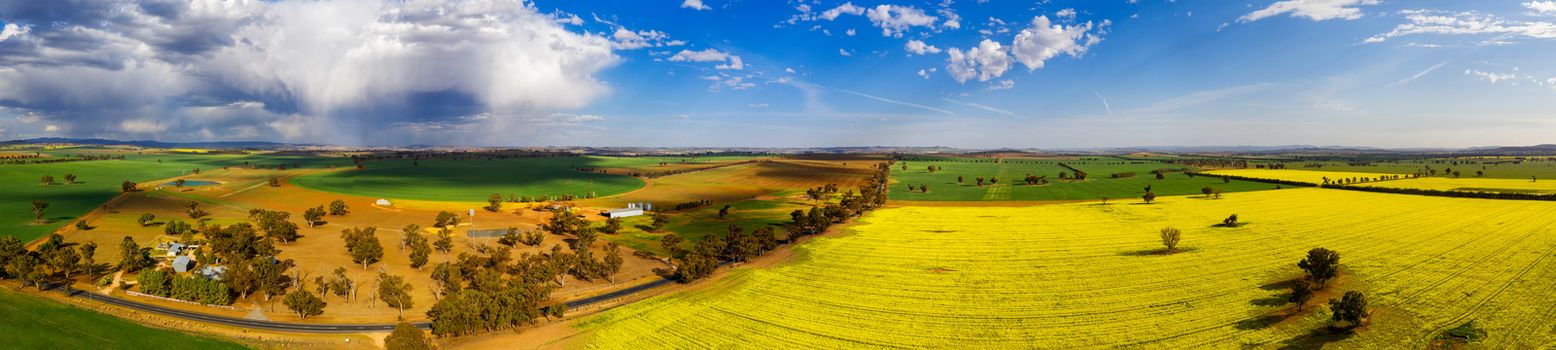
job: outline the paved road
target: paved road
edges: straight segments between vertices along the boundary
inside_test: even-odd
[[[67,287],[63,290],[68,296],[92,300],[136,310],[183,319],[244,328],[285,332],[314,333],[350,333],[392,331],[396,324],[308,324],[253,320],[244,318],[214,315],[171,308],[138,302],[117,297],[88,292]],[[660,278],[652,281],[596,296],[566,302],[568,309],[576,309],[659,287],[674,282],[668,279]],[[419,322],[411,324],[422,329],[430,329],[430,322]]]

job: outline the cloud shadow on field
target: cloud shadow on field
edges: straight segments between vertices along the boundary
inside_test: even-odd
[[[1179,248],[1178,251],[1172,254],[1167,254],[1167,248],[1156,248],[1121,252],[1117,255],[1124,256],[1163,256],[1181,254],[1196,252],[1200,249],[1196,247]]]

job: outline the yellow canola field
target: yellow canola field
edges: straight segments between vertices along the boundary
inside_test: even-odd
[[[1466,178],[1428,177],[1422,178],[1359,184],[1356,186],[1367,186],[1397,188],[1409,188],[1451,191],[1487,192],[1530,193],[1541,194],[1556,193],[1556,179],[1540,180],[1516,179]]]
[[[1046,348],[1226,348],[1255,347],[1424,348],[1442,330],[1473,320],[1489,334],[1479,346],[1494,348],[1542,348],[1556,345],[1556,259],[1550,259],[1556,239],[1556,203],[1415,196],[1308,188],[1230,194],[1219,200],[1169,196],[1154,204],[1069,204],[1026,207],[906,207],[878,210],[842,236],[817,239],[801,246],[801,257],[775,268],[734,270],[727,278],[686,291],[652,298],[584,319],[575,326],[589,334],[587,347],[609,349],[785,348],[790,349],[876,348],[1007,349]],[[1309,249],[1322,246],[1339,251],[1344,275],[1310,303],[1307,312],[1292,315],[1282,283],[1301,274],[1295,264]],[[1328,315],[1326,298],[1345,289],[1365,292],[1373,311],[1370,324],[1353,336],[1335,336],[1321,330]],[[1181,254],[1160,255],[1157,231],[1166,225],[1182,229]],[[1247,223],[1235,229],[1211,226],[1234,212]]]
[[[1382,176],[1400,176],[1401,174],[1367,173],[1353,172],[1318,171],[1278,169],[1233,169],[1231,170],[1217,170],[1206,172],[1210,174],[1238,176],[1250,178],[1292,181],[1314,184],[1322,184],[1325,177],[1334,180],[1356,178],[1364,178],[1375,180]]]

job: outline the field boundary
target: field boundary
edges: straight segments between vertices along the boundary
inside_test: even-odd
[[[1297,181],[1247,177],[1243,176],[1193,172],[1189,172],[1197,176],[1206,176],[1226,178],[1237,180],[1307,187],[1314,187],[1367,192],[1446,197],[1459,198],[1491,199],[1506,200],[1527,200],[1556,201],[1556,194],[1519,193],[1515,192],[1487,192],[1440,190],[1409,188],[1331,184],[1323,185]]]

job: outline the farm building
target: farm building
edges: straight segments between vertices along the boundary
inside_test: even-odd
[[[175,257],[180,255],[184,249],[186,245],[179,243],[174,242],[167,245],[166,249],[167,257]]]
[[[620,218],[644,215],[644,210],[652,210],[652,204],[647,202],[640,203],[628,203],[627,208],[615,209],[609,210],[605,213],[607,217],[614,218]]]
[[[191,267],[192,269],[194,262],[190,257],[186,255],[187,256],[179,256],[172,262],[172,266],[175,272],[183,273],[184,272],[188,272]]]
[[[223,280],[226,270],[226,266],[207,266],[198,271],[199,275],[212,280]]]
[[[639,216],[644,214],[643,208],[622,208],[620,209],[614,209],[606,211],[606,216],[610,218],[622,218],[626,217]]]
[[[379,199],[375,201],[375,205],[383,207],[390,207],[392,206],[392,202],[386,199]]]

